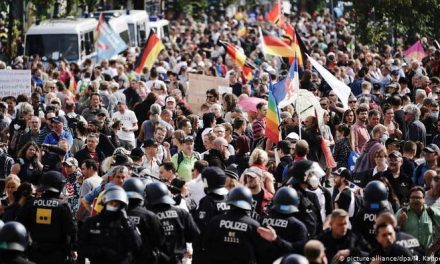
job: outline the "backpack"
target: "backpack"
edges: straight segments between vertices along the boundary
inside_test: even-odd
[[[183,151],[181,151],[178,153],[177,160],[177,166],[176,170],[177,172],[181,163],[184,159],[184,156]],[[192,157],[194,157],[198,160],[202,159],[201,158],[199,153],[194,151],[192,155]]]
[[[79,121],[78,115],[74,114],[76,115],[74,117],[70,117],[67,115],[65,115],[65,117],[67,121],[69,131],[70,131],[74,138],[76,137],[76,128],[80,120]]]
[[[3,151],[0,155],[0,167],[3,169],[0,169],[0,179],[4,180],[10,173],[11,168],[14,163],[14,159],[7,154],[7,153]]]

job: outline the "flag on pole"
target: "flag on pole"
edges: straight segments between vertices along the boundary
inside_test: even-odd
[[[69,89],[75,96],[77,92],[77,83],[74,77],[75,76],[71,76],[69,83]]]
[[[416,60],[421,61],[427,55],[424,50],[423,46],[420,40],[419,39],[416,43],[406,50],[404,52],[405,57]]]
[[[135,70],[137,73],[141,73],[143,68],[146,67],[149,69],[151,69],[153,65],[161,51],[165,49],[165,47],[157,35],[153,30],[151,30],[144,49],[142,53],[139,65],[137,66]]]
[[[221,41],[219,43],[225,47],[227,53],[236,64],[241,67],[244,76],[247,80],[251,80],[253,78],[253,74],[252,72],[254,67],[251,66],[247,61],[247,56],[243,53],[240,50],[230,43],[229,43]]]
[[[97,27],[97,39],[96,43],[97,57],[97,61],[105,59],[109,59],[114,56],[127,49],[127,45],[122,39],[104,20],[102,13],[101,13]]]
[[[280,38],[273,36],[266,32],[261,30],[261,28],[259,28],[261,38],[262,46],[263,53],[276,56],[285,57],[291,57],[294,52],[291,46],[290,46],[282,40]]]
[[[316,70],[333,90],[338,97],[341,101],[345,110],[349,108],[348,103],[348,99],[351,93],[351,89],[343,82],[339,80],[331,73],[315,60],[312,57],[308,56],[308,59],[312,65]]]
[[[283,107],[293,103],[294,101],[294,95],[298,93],[299,89],[299,79],[298,64],[298,60],[295,55],[292,65],[289,70],[287,77],[274,85],[274,89],[273,94],[280,107]]]
[[[304,68],[303,59],[303,57],[296,33],[296,32],[291,24],[285,23],[283,29],[284,29],[284,33],[282,37],[283,40],[290,46],[291,46],[294,51],[295,54],[298,61],[298,65],[300,68]],[[289,58],[289,62],[292,63],[294,58],[293,56]]]
[[[271,11],[269,11],[266,15],[266,19],[270,22],[277,25],[282,26],[284,23],[283,19],[283,15],[281,11],[281,7],[280,0],[276,0],[274,5]]]
[[[280,135],[280,129],[279,131],[280,122],[279,113],[277,103],[274,96],[272,92],[273,90],[273,86],[271,85],[272,86],[269,90],[268,111],[267,110],[266,120],[266,124],[265,135],[269,140],[275,144],[279,143]]]

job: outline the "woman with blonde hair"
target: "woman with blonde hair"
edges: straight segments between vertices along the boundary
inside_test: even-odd
[[[266,167],[269,161],[269,158],[267,152],[261,149],[256,148],[252,153],[249,160],[249,166],[252,167],[256,167],[262,170],[263,172],[263,188],[267,191],[273,194],[275,193],[274,184],[274,178],[272,174],[268,172],[267,167]]]
[[[1,205],[0,206],[0,214],[3,214],[5,208],[15,202],[13,193],[18,190],[19,185],[20,187],[21,182],[20,178],[16,175],[15,174],[11,174],[5,178],[5,191],[6,197],[5,197],[0,200]]]

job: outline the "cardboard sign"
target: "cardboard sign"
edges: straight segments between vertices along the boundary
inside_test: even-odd
[[[220,93],[220,91],[225,92],[225,87],[229,87],[229,79],[225,78],[203,75],[189,73],[189,84],[187,92],[187,101],[189,104],[193,113],[198,114],[200,110],[201,105],[206,102],[206,92],[211,89],[217,89]]]
[[[31,70],[0,70],[0,97],[13,96],[15,97],[21,94],[31,95]]]

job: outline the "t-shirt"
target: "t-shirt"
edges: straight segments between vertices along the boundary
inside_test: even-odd
[[[113,119],[116,120],[120,120],[122,125],[120,130],[117,133],[118,138],[122,140],[131,141],[135,140],[135,135],[133,131],[129,131],[127,132],[122,129],[122,127],[126,128],[131,129],[133,128],[133,124],[137,124],[138,121],[134,112],[130,110],[126,109],[124,113],[122,113],[118,111],[114,113],[113,114]]]
[[[102,180],[102,178],[97,175],[92,176],[84,180],[82,186],[81,184],[80,193],[80,197],[83,197],[101,184]]]

